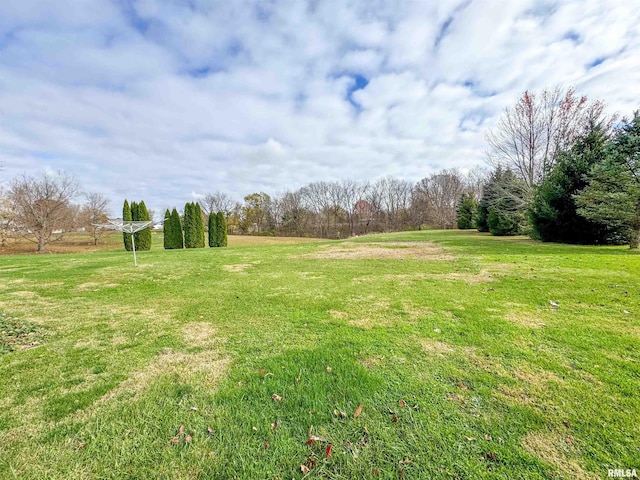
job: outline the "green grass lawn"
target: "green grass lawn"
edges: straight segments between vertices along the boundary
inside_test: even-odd
[[[640,468],[640,255],[621,247],[587,247],[537,243],[523,238],[495,238],[471,232],[430,231],[369,236],[343,242],[262,245],[176,251],[140,252],[136,269],[128,252],[97,252],[86,254],[0,257],[0,478],[67,479],[79,478],[254,479],[329,478],[333,479],[504,478],[605,478],[609,468]]]

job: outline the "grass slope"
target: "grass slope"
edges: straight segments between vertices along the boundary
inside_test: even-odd
[[[141,252],[136,270],[128,253],[110,252],[61,256],[1,256],[0,313],[15,324],[46,332],[41,341],[0,350],[0,478],[311,478],[600,478],[611,468],[640,468],[640,347],[640,255],[622,248],[567,246],[485,236],[467,232],[414,232],[363,237],[347,242],[252,245],[215,249]]]

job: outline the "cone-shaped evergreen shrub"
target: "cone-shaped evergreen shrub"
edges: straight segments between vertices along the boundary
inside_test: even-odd
[[[195,240],[195,244],[196,248],[205,248],[205,233],[203,216],[200,204],[198,202],[194,202],[193,205],[194,216],[195,232],[196,236]]]
[[[218,221],[217,215],[211,212],[208,218],[208,241],[209,247],[218,247],[218,224],[217,219]]]
[[[188,202],[185,204],[183,217],[184,221],[183,225],[184,233],[184,242],[185,248],[194,248],[194,244],[195,234],[193,230],[194,228],[193,214],[192,203]]]
[[[152,237],[151,226],[137,233],[135,235],[136,251],[146,251],[151,249]],[[132,208],[133,221],[147,221],[151,220],[144,201],[136,204],[135,212]]]
[[[218,246],[223,247],[227,247],[227,225],[225,217],[222,211],[219,211],[216,216],[217,218],[217,240]]]
[[[132,212],[129,204],[127,200],[125,199],[123,207],[123,212],[122,217],[124,222],[132,220]],[[130,233],[123,232],[123,240],[126,251],[132,251],[132,241]]]
[[[163,245],[164,249],[169,249],[173,248],[171,245],[171,212],[167,209],[164,216],[163,223]]]
[[[172,248],[179,249],[184,248],[184,239],[183,234],[182,223],[179,215],[176,209],[174,208],[171,214],[171,238]]]

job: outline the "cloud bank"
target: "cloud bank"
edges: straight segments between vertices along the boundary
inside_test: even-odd
[[[640,106],[640,10],[623,1],[520,1],[476,0],[429,2],[396,0],[322,1],[275,0],[219,2],[200,0],[62,0],[55,2],[24,0],[0,5],[0,181],[22,173],[33,174],[45,168],[68,170],[88,190],[108,195],[116,214],[124,198],[143,199],[154,210],[181,205],[203,194],[221,189],[239,200],[246,194],[260,190],[275,193],[313,181],[343,178],[376,179],[388,174],[415,181],[441,168],[468,167],[484,162],[485,132],[525,89],[575,85],[577,93],[604,100],[611,111],[629,115]]]

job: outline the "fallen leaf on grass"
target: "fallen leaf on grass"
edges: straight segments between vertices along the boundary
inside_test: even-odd
[[[268,441],[265,441],[264,444],[265,449],[268,449],[270,445]]]
[[[402,399],[402,400],[399,401],[399,407],[403,408],[406,407],[407,407],[407,405],[406,401]]]
[[[320,442],[328,442],[328,440],[324,437],[315,435],[311,435],[308,440],[307,443],[312,443],[313,441]]]
[[[329,458],[331,454],[332,448],[332,444],[329,444],[326,449],[325,454],[325,458]]]
[[[397,423],[399,421],[399,417],[398,416],[394,414],[391,418],[392,423]]]
[[[459,381],[456,385],[459,389],[463,391],[467,391],[468,389],[469,388],[460,382]]]
[[[210,427],[207,428],[207,433],[211,435],[212,433],[213,435],[213,429]]]
[[[377,475],[376,476],[381,474],[381,470],[376,468],[377,469],[373,469],[372,472],[373,475]]]
[[[306,465],[302,464],[300,467],[301,472],[304,474],[308,474],[310,471],[310,470]]]
[[[353,417],[354,419],[358,418],[361,414],[363,409],[363,404],[360,404],[355,411]]]
[[[334,408],[333,413],[336,417],[342,418],[346,418],[347,414],[345,412],[335,409]]]
[[[185,440],[186,443],[190,443],[192,440],[192,436],[189,434],[188,434],[185,439]]]
[[[283,397],[275,393],[270,397],[275,401],[277,402],[281,402],[283,399]]]
[[[477,439],[474,437],[465,437],[467,441],[472,442],[470,441],[474,441]]]
[[[491,441],[492,441],[492,436],[488,434],[485,434],[484,438],[486,439],[484,440]]]
[[[330,366],[326,366],[326,371],[328,372],[332,372],[332,367]]]

